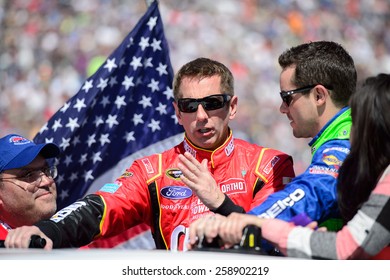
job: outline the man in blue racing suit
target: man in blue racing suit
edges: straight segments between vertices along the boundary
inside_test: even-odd
[[[273,194],[260,205],[248,212],[248,214],[254,214],[266,218],[273,218],[277,217],[284,220],[289,220],[298,214],[303,213],[307,214],[311,219],[317,221],[330,230],[337,230],[342,224],[339,215],[337,204],[337,190],[336,190],[338,171],[342,163],[349,152],[349,137],[351,125],[351,117],[349,108],[345,107],[333,117],[309,144],[312,151],[312,160],[310,165],[305,172],[292,180],[284,189]]]
[[[279,63],[282,68],[280,76],[280,82],[282,103],[280,107],[281,113],[286,114],[292,127],[294,136],[298,138],[313,138],[309,143],[312,154],[312,162],[305,172],[295,178],[282,190],[271,195],[260,205],[247,213],[262,217],[277,218],[289,221],[298,214],[304,213],[308,215],[310,219],[317,221],[321,226],[325,226],[330,230],[337,230],[342,226],[337,204],[337,184],[338,170],[349,152],[350,144],[349,139],[352,122],[348,102],[351,95],[355,92],[357,75],[353,60],[343,47],[334,42],[324,41],[319,41],[299,45],[284,52],[279,58]]]

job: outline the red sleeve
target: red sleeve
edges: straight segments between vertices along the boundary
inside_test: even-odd
[[[0,224],[0,240],[5,240],[6,237],[8,233],[8,230],[4,228],[1,224],[1,221]]]
[[[153,164],[149,161],[145,163],[139,161],[135,161],[130,168],[129,168],[114,182],[113,187],[108,189],[117,189],[111,193],[103,192],[104,187],[97,193],[102,196],[106,205],[104,216],[101,223],[101,232],[103,236],[114,229],[116,232],[128,229],[128,228],[145,222],[150,225],[151,217],[150,199],[147,184],[148,179],[145,175],[145,165],[150,168]],[[150,162],[151,166],[147,166]]]
[[[286,154],[276,150],[270,149],[263,149],[263,150],[259,157],[255,172],[257,177],[258,182],[253,186],[255,195],[252,203],[251,208],[259,205],[271,194],[280,190],[284,189],[285,185],[291,181],[295,176],[293,165],[293,161],[292,157]]]

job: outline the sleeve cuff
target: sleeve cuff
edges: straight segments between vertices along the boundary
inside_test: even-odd
[[[48,220],[42,220],[44,221],[40,221],[35,224],[43,233],[53,241],[53,248],[60,248],[62,240],[61,239],[60,229],[58,228],[57,224],[52,221]]]
[[[217,209],[211,210],[212,212],[220,214],[224,216],[228,216],[230,214],[234,212],[241,213],[245,213],[245,210],[241,207],[237,205],[225,194],[225,197],[223,202]]]

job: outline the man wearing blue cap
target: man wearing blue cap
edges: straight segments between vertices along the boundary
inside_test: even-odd
[[[32,225],[40,220],[49,218],[56,212],[56,198],[57,194],[54,179],[57,174],[56,166],[49,166],[46,159],[56,157],[60,152],[59,147],[52,143],[42,144],[36,144],[20,135],[14,134],[10,134],[0,139],[0,240],[4,240],[7,235],[9,229],[15,228],[25,225]]]

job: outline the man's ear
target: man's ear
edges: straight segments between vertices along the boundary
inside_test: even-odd
[[[181,126],[182,125],[181,114],[181,113],[176,102],[174,100],[172,103],[174,107],[175,111],[175,114],[178,120],[178,122]]]
[[[233,96],[230,102],[230,114],[229,119],[231,120],[235,118],[237,111],[238,98],[237,96]]]
[[[327,89],[323,86],[321,85],[317,85],[319,86],[316,86],[314,93],[315,96],[314,97],[317,104],[318,105],[320,106],[326,103],[327,98],[329,98],[329,93]]]

